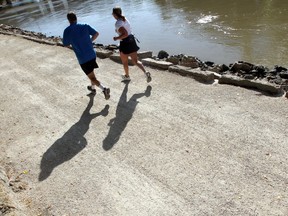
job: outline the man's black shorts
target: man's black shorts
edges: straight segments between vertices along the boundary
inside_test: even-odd
[[[80,65],[82,69],[85,73],[87,75],[92,72],[93,72],[94,68],[99,68],[99,67],[96,61],[96,58],[93,59],[85,63],[81,64]]]

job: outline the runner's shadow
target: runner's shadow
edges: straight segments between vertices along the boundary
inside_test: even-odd
[[[52,172],[54,168],[67,161],[71,159],[75,156],[86,147],[87,141],[84,136],[89,129],[89,125],[93,119],[99,116],[107,116],[108,114],[109,105],[106,105],[104,109],[98,113],[90,114],[90,110],[93,105],[94,99],[94,95],[88,95],[90,98],[89,102],[86,108],[80,118],[78,122],[73,125],[62,137],[55,141],[55,143],[43,154],[40,167],[41,171],[38,178],[39,181],[42,181],[48,178]]]
[[[149,97],[151,94],[152,87],[148,85],[144,93],[142,93],[134,94],[127,102],[127,95],[129,82],[125,82],[125,87],[123,91],[117,106],[115,118],[111,119],[108,125],[110,129],[107,136],[103,141],[103,149],[107,151],[113,148],[113,147],[119,140],[122,133],[125,129],[128,123],[131,119],[138,103],[140,103],[136,100],[144,96]]]

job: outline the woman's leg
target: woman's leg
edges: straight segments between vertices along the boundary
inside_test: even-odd
[[[129,77],[129,73],[128,62],[128,55],[124,54],[125,53],[120,52],[120,57],[124,68],[125,74],[128,78]]]
[[[134,52],[128,55],[130,56],[132,61],[134,65],[137,65],[145,74],[146,72],[146,71],[141,61],[138,60],[137,52]]]
[[[147,72],[144,67],[141,61],[138,60],[137,52],[132,52],[134,53],[129,54],[133,63],[134,64],[138,66],[144,73],[146,77],[148,83],[151,82],[152,78],[150,72]]]

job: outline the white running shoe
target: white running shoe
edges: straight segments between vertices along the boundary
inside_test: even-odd
[[[130,81],[130,79],[131,81],[130,76],[123,75],[121,76],[123,81]]]
[[[96,89],[92,89],[92,88],[91,84],[90,86],[87,86],[87,88],[90,92],[91,91],[92,94],[96,95]]]

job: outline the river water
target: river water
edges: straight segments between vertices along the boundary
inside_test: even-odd
[[[66,17],[67,11],[73,10],[78,14],[78,23],[88,23],[101,33],[96,42],[106,45],[116,43],[111,39],[115,36],[114,25],[115,21],[112,15],[112,8],[117,5],[122,7],[124,15],[130,20],[133,31],[140,42],[141,51],[153,51],[153,55],[157,55],[160,50],[165,50],[172,56],[180,53],[199,57],[203,61],[211,61],[228,64],[240,60],[246,61],[256,64],[262,64],[269,67],[276,65],[288,66],[288,0],[282,0],[167,0],[43,0],[39,0],[34,3],[0,10],[0,23],[8,24],[28,30],[44,33],[48,36],[62,36],[63,31],[68,24]]]

